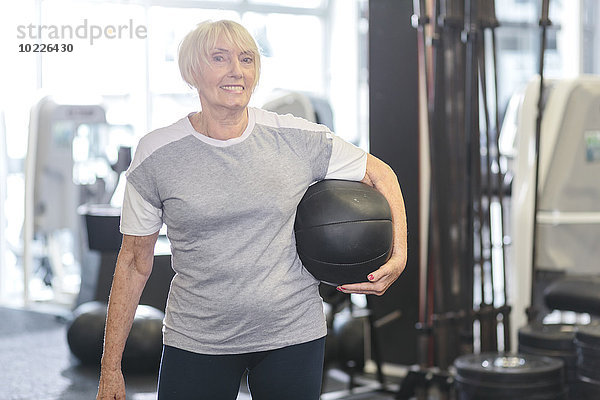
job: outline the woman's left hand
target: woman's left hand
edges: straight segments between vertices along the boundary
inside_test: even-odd
[[[398,278],[405,268],[407,260],[407,230],[406,215],[402,193],[396,176],[393,170],[386,164],[369,153],[367,159],[366,172],[362,182],[375,188],[385,197],[390,207],[393,223],[393,245],[391,258],[382,266],[365,277],[367,281],[363,283],[347,284],[340,285],[336,288],[345,293],[370,294],[381,296]]]
[[[383,295],[386,291],[398,278],[404,270],[406,263],[406,258],[399,254],[392,257],[383,265],[380,268],[368,275],[367,279],[368,281],[363,283],[347,284],[341,285],[336,288],[343,293],[368,294],[374,294],[379,296]]]

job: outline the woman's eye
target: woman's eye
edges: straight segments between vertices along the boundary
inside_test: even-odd
[[[242,60],[243,63],[249,64],[253,63],[253,58],[251,57],[244,57]]]
[[[213,60],[217,62],[221,62],[224,61],[224,57],[220,55],[215,55],[214,57],[213,55]]]

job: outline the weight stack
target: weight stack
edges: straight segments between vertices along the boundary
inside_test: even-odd
[[[563,361],[555,358],[521,354],[482,353],[464,355],[457,358],[454,363],[456,371],[455,382],[458,400],[498,400],[502,399],[521,400],[567,400],[567,389],[565,385]]]
[[[579,380],[577,374],[577,353],[574,340],[577,326],[572,324],[550,324],[546,325],[539,323],[528,325],[518,330],[519,353],[529,355],[543,356],[556,358],[562,360],[564,364],[566,384],[569,389],[569,394],[568,398],[571,400],[580,400],[579,391]]]
[[[600,399],[600,326],[596,324],[579,327],[576,332],[574,342],[576,348],[577,358],[577,373],[578,377],[581,382],[582,388],[585,392],[585,397],[580,397],[583,399]]]

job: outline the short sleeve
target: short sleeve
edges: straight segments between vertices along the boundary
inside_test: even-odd
[[[161,229],[163,223],[162,218],[162,210],[155,207],[143,198],[137,191],[129,181],[126,183],[124,199],[121,214],[120,229],[121,233],[136,236],[143,236],[152,234]]]
[[[332,138],[332,150],[325,179],[336,179],[358,181],[362,180],[366,174],[367,153],[363,150],[349,142],[345,141],[334,134],[328,133]]]

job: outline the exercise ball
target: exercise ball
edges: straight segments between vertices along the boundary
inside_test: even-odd
[[[107,304],[95,301],[82,304],[73,311],[73,319],[68,328],[67,333],[67,341],[72,353],[85,365],[99,364],[103,349],[103,342]]]
[[[158,371],[162,350],[162,324],[164,313],[156,308],[146,305],[138,305],[134,319],[124,350],[122,360],[122,367],[124,372],[143,372]],[[93,301],[80,305],[73,313],[74,317],[67,331],[67,341],[71,351],[84,365],[99,365],[101,360],[107,307],[105,303]]]
[[[333,324],[333,328],[332,332],[336,342],[337,359],[343,371],[354,372],[363,371],[365,364],[365,319],[360,317],[354,317],[348,308],[336,315]]]
[[[334,286],[367,281],[368,274],[376,270],[388,260],[391,254],[393,242],[393,227],[390,207],[383,195],[369,185],[360,182],[337,180],[324,180],[310,186],[299,203],[294,227],[298,254],[304,266],[316,279]]]
[[[162,350],[163,340],[162,333],[164,313],[158,309],[148,305],[138,305],[132,326],[127,340],[123,354],[122,365],[123,370],[129,372],[135,372],[158,371],[162,354]]]

